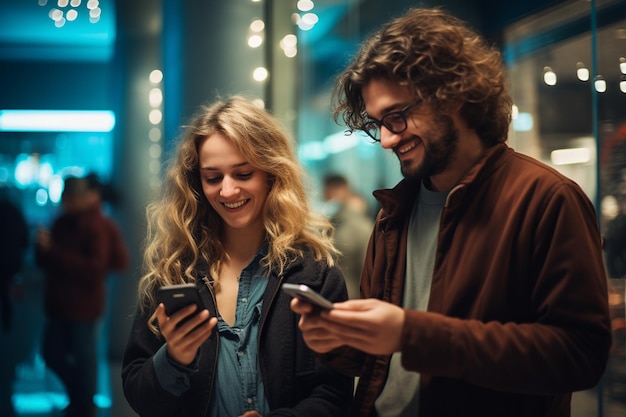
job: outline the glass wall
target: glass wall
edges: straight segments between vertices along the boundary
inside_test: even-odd
[[[518,150],[540,159],[578,182],[591,199],[595,202],[604,239],[606,262],[610,286],[610,301],[614,342],[606,374],[600,385],[593,393],[596,397],[597,415],[614,416],[623,415],[626,403],[626,320],[624,307],[626,262],[626,1],[572,1],[515,23],[506,30],[504,50],[511,81],[516,115],[510,137],[510,144]]]

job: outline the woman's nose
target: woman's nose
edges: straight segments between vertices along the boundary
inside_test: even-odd
[[[222,182],[222,187],[220,193],[221,197],[227,197],[227,198],[238,194],[239,192],[239,188],[234,180],[230,178],[225,178]]]

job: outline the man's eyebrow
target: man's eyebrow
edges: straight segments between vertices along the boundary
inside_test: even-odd
[[[395,103],[386,107],[381,110],[381,118],[385,116],[387,114],[398,111],[402,109],[408,105],[406,104],[399,103]],[[379,121],[381,119],[377,119],[373,117],[368,113],[366,111],[366,118],[368,119],[375,120]]]

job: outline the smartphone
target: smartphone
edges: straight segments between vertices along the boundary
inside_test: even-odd
[[[316,307],[323,309],[333,309],[333,303],[306,285],[302,284],[297,284],[283,283],[281,289],[290,295],[299,299],[303,301],[311,304]]]
[[[183,284],[169,285],[158,288],[157,293],[157,301],[165,305],[166,314],[170,316],[180,309],[191,304],[195,304],[197,306],[197,310],[192,315],[198,313],[204,309],[208,308],[203,301],[200,293],[200,289],[196,284],[190,283]]]

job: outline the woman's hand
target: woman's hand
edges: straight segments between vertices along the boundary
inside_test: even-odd
[[[217,318],[209,316],[209,310],[202,310],[198,314],[194,314],[197,307],[193,305],[186,306],[170,316],[167,316],[164,305],[161,303],[157,308],[156,313],[156,317],[158,321],[161,334],[165,338],[167,347],[167,353],[170,358],[184,366],[190,365],[193,361],[201,344],[209,338],[214,329],[217,324]],[[193,315],[187,321],[179,325],[189,315]]]
[[[246,412],[239,417],[263,417],[256,411],[248,411]]]

